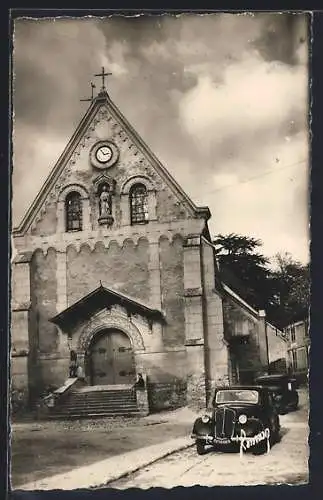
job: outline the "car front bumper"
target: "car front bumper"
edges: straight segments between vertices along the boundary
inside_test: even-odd
[[[214,436],[210,435],[204,435],[192,434],[191,437],[192,439],[197,440],[205,441],[205,444],[215,445],[224,445],[233,444],[232,440],[229,438],[215,438]]]

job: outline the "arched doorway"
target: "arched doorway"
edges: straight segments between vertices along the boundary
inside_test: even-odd
[[[132,346],[129,337],[120,330],[105,329],[96,334],[90,346],[88,353],[88,366],[91,384],[94,385],[105,385],[128,384],[134,383],[136,374],[135,369],[134,356]]]

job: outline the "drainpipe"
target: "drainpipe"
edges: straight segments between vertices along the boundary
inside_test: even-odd
[[[259,322],[259,326],[258,331],[259,339],[260,357],[262,366],[266,366],[267,371],[268,375],[270,372],[269,353],[268,334],[267,329],[266,314],[265,310],[258,310]]]

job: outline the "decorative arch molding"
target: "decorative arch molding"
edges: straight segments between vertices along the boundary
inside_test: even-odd
[[[124,182],[121,188],[121,195],[129,195],[130,189],[136,184],[144,184],[148,192],[156,190],[156,187],[154,183],[147,176],[141,175],[133,175]]]
[[[83,184],[79,183],[73,183],[64,186],[59,193],[57,203],[57,232],[62,233],[66,232],[65,223],[65,202],[66,198],[70,193],[75,192],[79,193],[81,197],[82,203],[82,231],[91,229],[90,224],[90,203],[89,194],[87,188]]]
[[[80,240],[71,242],[66,245],[62,244],[62,252],[67,253],[74,250],[77,254],[81,252],[83,248],[92,252],[96,252],[107,251],[114,249],[119,252],[123,249],[128,245],[132,246],[136,249],[138,246],[143,245],[148,248],[151,241],[151,238],[146,235],[135,234],[130,237],[130,236],[121,235],[113,238],[114,239],[106,239],[102,236],[97,239],[89,239],[88,241],[84,242]]]
[[[121,198],[120,210],[121,208],[121,226],[128,226],[132,225],[131,217],[130,202],[130,191],[133,186],[137,184],[141,184],[145,186],[148,196],[148,220],[145,222],[153,221],[157,221],[157,202],[156,193],[158,189],[156,183],[146,176],[139,174],[129,177],[122,185],[120,192]]]
[[[65,200],[66,196],[72,192],[77,192],[81,195],[82,199],[88,199],[89,195],[86,187],[83,185],[79,183],[75,183],[64,186],[63,188],[62,188],[58,196],[58,202],[66,201]]]
[[[35,247],[32,252],[31,260],[35,258],[36,256],[41,254],[44,258],[47,252],[47,248],[43,248],[39,246]]]
[[[174,233],[170,231],[166,231],[159,235],[158,241],[160,244],[163,240],[164,241],[168,240],[170,244],[172,244],[177,241],[179,241],[183,243],[184,244],[185,237],[184,234],[184,229],[182,233],[178,232]]]
[[[112,313],[106,309],[90,319],[83,329],[78,340],[77,346],[77,350],[80,354],[84,354],[88,350],[93,339],[101,331],[107,329],[117,329],[123,332],[129,337],[135,353],[140,352],[145,350],[145,348],[142,336],[138,328],[132,323],[130,319],[119,314]]]
[[[45,248],[43,252],[45,257],[47,257],[49,254],[54,253],[56,257],[57,253],[57,249],[53,246],[47,246],[49,247]]]

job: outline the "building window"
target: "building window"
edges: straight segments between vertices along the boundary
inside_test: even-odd
[[[77,192],[72,192],[67,195],[65,203],[66,223],[66,231],[70,232],[75,231],[82,231],[82,204],[81,195]]]
[[[131,188],[129,196],[130,200],[130,206],[131,224],[135,224],[144,223],[148,222],[148,195],[146,187],[142,184],[136,184]]]
[[[291,326],[291,342],[295,342],[296,338],[295,333],[295,326]]]

